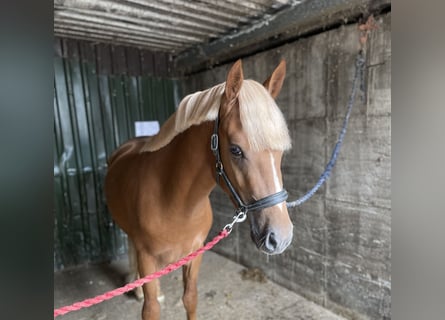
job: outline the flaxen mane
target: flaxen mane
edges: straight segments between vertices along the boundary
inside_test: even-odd
[[[252,80],[244,80],[238,97],[238,101],[240,110],[240,118],[243,129],[248,137],[249,143],[251,148],[256,151],[265,149],[278,150],[288,150],[291,146],[291,142],[286,123],[282,114],[274,100],[263,86],[257,82]],[[210,121],[215,120],[218,115],[222,94],[224,93],[225,83],[222,83],[204,91],[199,91],[185,97],[181,102],[177,110],[165,123],[158,134],[147,141],[145,145],[142,147],[141,152],[154,151],[158,150],[166,145],[178,134],[184,131],[193,125],[198,125],[206,121]]]

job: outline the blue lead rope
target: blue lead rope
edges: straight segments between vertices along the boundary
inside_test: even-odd
[[[333,151],[330,159],[324,171],[321,175],[316,184],[307,193],[297,200],[286,203],[288,208],[293,208],[302,204],[311,198],[315,193],[323,184],[329,177],[333,167],[334,167],[345,135],[352,108],[354,104],[359,78],[362,84],[363,82],[363,71],[365,63],[364,53],[361,49],[359,53],[358,53],[355,66],[356,66],[351,93],[348,102],[348,106],[346,115],[344,119],[342,128]]]

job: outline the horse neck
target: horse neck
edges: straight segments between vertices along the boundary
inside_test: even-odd
[[[167,191],[176,203],[181,203],[186,207],[192,207],[207,199],[210,193],[216,184],[215,179],[215,161],[214,156],[210,149],[210,138],[213,131],[213,122],[204,122],[206,123],[191,127],[177,136],[169,145],[167,157],[174,160],[167,167],[165,172],[174,187]]]

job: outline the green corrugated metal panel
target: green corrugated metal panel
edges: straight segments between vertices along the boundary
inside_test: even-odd
[[[174,91],[177,86],[175,80],[158,78],[150,76],[106,75],[97,75],[95,63],[84,59],[55,57],[54,66],[55,70],[54,129],[54,202],[55,213],[54,248],[54,268],[58,269],[86,262],[97,262],[111,259],[126,252],[125,236],[113,222],[107,210],[103,190],[104,177],[106,173],[106,159],[119,144],[134,136],[134,121],[157,120],[162,124],[175,109]]]

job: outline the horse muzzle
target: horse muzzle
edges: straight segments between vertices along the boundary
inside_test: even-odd
[[[278,225],[273,223],[272,221],[268,221],[265,223],[260,223],[265,220],[263,216],[275,214],[272,211],[267,214],[261,212],[255,213],[251,213],[250,218],[251,238],[259,250],[270,255],[280,254],[289,246],[292,241],[293,235],[293,226],[290,222]]]

